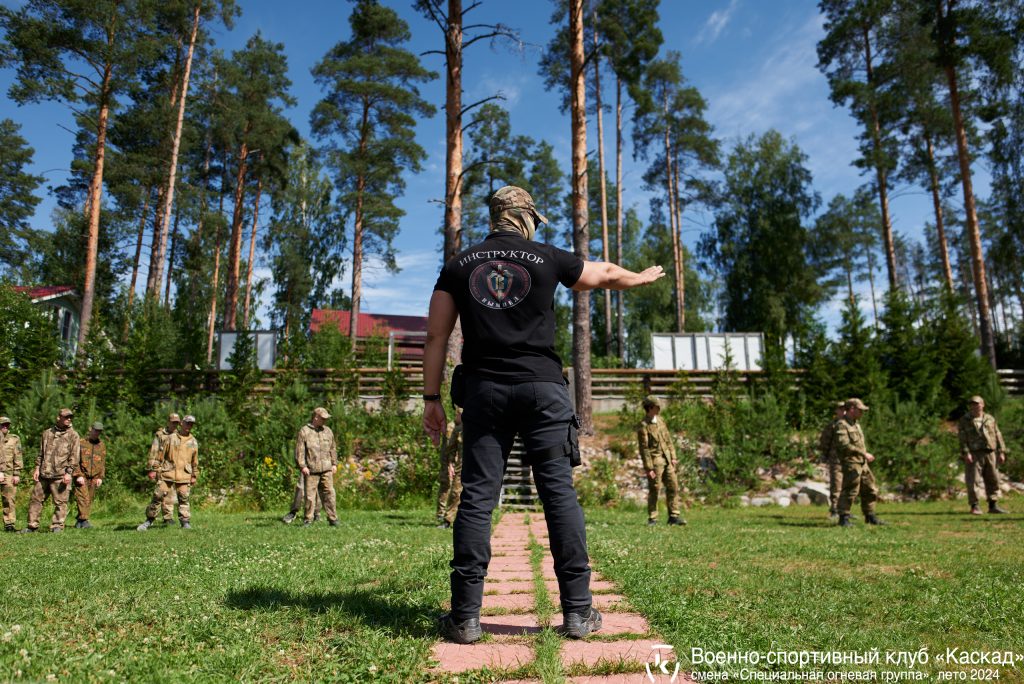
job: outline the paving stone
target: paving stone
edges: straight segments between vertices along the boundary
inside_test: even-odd
[[[495,571],[488,571],[487,578],[488,581],[533,581],[532,573]]]
[[[433,657],[439,664],[435,670],[454,673],[480,669],[486,667],[493,670],[501,670],[514,669],[528,664],[534,660],[533,647],[528,645],[504,643],[480,643],[465,645],[442,642],[434,646]]]
[[[592,597],[593,606],[599,610],[620,611],[624,611],[628,610],[628,606],[624,597],[618,594],[594,594]]]
[[[676,684],[689,684],[694,681],[680,669],[677,677],[673,680],[671,675],[660,674],[652,680],[648,678],[646,672],[641,675],[634,673],[630,674],[596,675],[573,677],[566,680],[567,684],[647,684],[652,681],[658,684],[663,682],[667,684],[672,681]]]
[[[493,582],[487,581],[484,586],[485,594],[497,594],[534,593],[534,584],[532,580],[528,581],[509,581]]]
[[[627,634],[642,635],[646,634],[651,630],[648,622],[643,616],[636,613],[628,612],[617,613],[613,612],[602,612],[602,628],[596,634],[600,636],[606,636]],[[554,621],[561,627],[562,621],[557,616]]]
[[[562,645],[561,659],[564,666],[581,665],[592,667],[602,662],[609,663],[632,663],[638,671],[643,669],[643,664],[652,661],[653,648],[658,642],[650,640],[628,640],[605,642],[584,640],[567,642]]]
[[[536,633],[541,631],[536,615],[532,614],[516,614],[512,615],[487,616],[481,617],[481,626],[484,632],[500,637],[507,636],[516,636]]]
[[[488,572],[516,572],[528,576],[532,576],[533,569],[530,563],[510,562],[503,559],[495,559],[488,565]]]
[[[502,609],[517,612],[525,612],[532,611],[535,604],[535,600],[533,594],[516,593],[518,594],[492,595],[484,595],[482,601],[482,610]]]

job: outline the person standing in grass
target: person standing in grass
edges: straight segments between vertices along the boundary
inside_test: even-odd
[[[39,454],[33,476],[35,482],[29,505],[27,527],[20,532],[31,533],[38,531],[42,509],[47,499],[52,497],[54,502],[54,511],[51,521],[51,532],[58,533],[63,531],[68,509],[68,503],[73,473],[78,463],[80,444],[79,436],[72,426],[73,410],[64,408],[59,411],[55,425],[43,432],[40,443]]]
[[[156,430],[151,445],[147,465],[150,480],[156,480],[156,473],[160,458],[169,440],[178,430],[181,420],[179,414],[171,412],[169,415],[165,426]],[[176,502],[176,495],[172,489],[168,494],[167,499],[161,502],[162,518],[165,526],[172,524],[174,506]]]
[[[440,466],[438,478],[439,490],[436,515],[439,528],[447,529],[451,527],[454,521],[457,511],[462,490],[461,474],[462,470],[462,408],[456,408],[453,426],[444,438],[440,452]]]
[[[667,521],[669,525],[685,525],[686,521],[681,516],[681,511],[675,447],[672,435],[664,420],[659,418],[661,406],[657,398],[653,396],[646,396],[642,404],[646,414],[637,427],[639,450],[648,484],[648,526],[657,525],[660,486],[664,484],[669,517]]]
[[[850,398],[845,403],[846,413],[843,419],[838,423],[835,440],[837,453],[843,464],[843,484],[839,502],[839,526],[851,527],[853,523],[850,516],[853,500],[859,495],[866,523],[873,525],[885,525],[875,514],[875,505],[878,498],[878,488],[869,464],[876,459],[866,448],[864,435],[859,420],[868,407],[858,398]]]
[[[2,500],[4,527],[5,532],[14,532],[16,521],[16,488],[20,481],[20,477],[23,466],[23,452],[19,436],[10,433],[11,421],[4,415],[0,419],[0,496]]]
[[[838,514],[838,502],[842,488],[842,464],[837,454],[835,437],[840,423],[846,412],[846,404],[843,400],[835,404],[833,418],[823,429],[819,436],[819,450],[822,462],[828,465],[829,475],[829,516],[835,518]]]
[[[968,405],[968,413],[962,416],[958,424],[958,434],[962,458],[965,464],[965,482],[971,514],[981,515],[976,489],[979,470],[983,481],[988,505],[988,512],[992,514],[1003,514],[1007,512],[997,504],[1000,495],[998,465],[1006,461],[1006,449],[1004,440],[994,417],[984,411],[985,403],[981,396],[975,395],[970,398]]]
[[[80,455],[73,475],[75,482],[74,492],[77,511],[76,528],[87,529],[92,528],[89,517],[96,489],[100,487],[105,476],[106,454],[106,446],[101,439],[101,434],[104,428],[103,424],[98,421],[93,423],[88,436],[80,440]]]
[[[502,479],[516,433],[522,438],[544,510],[559,589],[563,619],[562,634],[578,639],[602,628],[601,614],[593,608],[584,518],[573,483],[572,466],[580,463],[576,430],[578,426],[562,372],[562,363],[554,349],[555,331],[554,298],[558,284],[580,291],[602,288],[624,290],[654,282],[665,274],[659,266],[637,274],[610,263],[588,262],[573,254],[533,240],[537,224],[548,222],[535,208],[532,197],[522,187],[504,186],[489,198],[491,232],[484,241],[455,255],[443,266],[430,301],[424,357],[424,429],[437,447],[448,424],[440,394],[448,342],[457,318],[465,340],[462,348],[463,392],[452,401],[463,408],[463,492],[454,525],[450,612],[439,618],[439,632],[450,641],[467,644],[481,640],[480,612],[486,573],[491,557],[491,515],[498,501]]]
[[[333,433],[324,422],[331,417],[326,408],[318,407],[314,411],[309,423],[300,428],[296,439],[295,454],[296,463],[303,476],[305,499],[304,526],[312,525],[318,497],[327,515],[330,526],[337,527],[338,521],[335,504],[334,476],[338,465],[337,447]]]
[[[150,503],[146,511],[146,520],[137,527],[137,531],[146,531],[152,524],[163,501],[173,491],[177,494],[179,521],[182,529],[191,529],[190,520],[190,497],[191,487],[197,482],[198,468],[198,442],[191,432],[196,421],[193,415],[185,415],[178,431],[170,436],[166,443],[158,461],[150,465],[156,470],[151,470],[149,474],[151,479],[159,478]]]

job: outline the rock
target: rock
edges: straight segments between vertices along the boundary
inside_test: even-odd
[[[789,496],[781,496],[775,499],[776,505],[783,507],[787,507],[791,505],[791,500]]]
[[[739,507],[749,507],[751,504],[750,496],[749,498],[747,495],[741,495],[739,498]]]
[[[790,493],[788,489],[781,489],[777,488],[772,490],[766,495],[774,499],[783,498],[790,498]]]
[[[1000,492],[1004,493],[1008,493],[1010,492],[1012,488],[1011,487],[1008,483],[1004,482],[999,485]]]
[[[799,489],[799,493],[808,496],[812,503],[825,505],[829,504],[830,498],[830,494],[828,485],[821,482],[808,481],[798,482]]]
[[[805,493],[801,493],[796,494],[795,503],[798,505],[810,505],[812,502],[810,496]]]
[[[774,503],[773,499],[769,497],[761,496],[756,496],[751,498],[749,502],[751,506],[755,507],[759,507],[771,505]]]

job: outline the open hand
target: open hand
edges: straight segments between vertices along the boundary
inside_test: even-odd
[[[20,477],[18,476],[13,476],[12,481],[12,482],[14,485],[18,485],[20,482]]]
[[[303,467],[301,470],[302,474],[308,476],[310,473],[310,471],[308,467]]]
[[[75,483],[79,486],[84,486],[85,484],[85,478],[81,476],[80,476],[75,479]]]
[[[33,472],[33,480],[38,483],[40,474],[38,468],[36,468]]]
[[[148,478],[152,480],[156,480],[156,472],[154,471],[149,471],[148,474]]]
[[[653,266],[646,269],[639,274],[640,278],[641,284],[647,284],[652,283],[666,275],[662,266]]]
[[[97,478],[93,481],[96,487],[100,487],[101,486],[103,481],[102,478]]]
[[[866,463],[870,463],[872,462],[876,459],[875,458],[872,454],[868,453],[865,456]]]
[[[424,403],[423,426],[425,431],[431,439],[434,446],[438,446],[440,443],[441,436],[447,425],[447,420],[443,405],[438,401],[428,401]]]
[[[72,480],[71,474],[65,473],[62,478],[62,482],[66,485],[71,484]]]

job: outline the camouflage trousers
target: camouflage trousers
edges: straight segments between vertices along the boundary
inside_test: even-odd
[[[75,485],[74,490],[74,495],[77,511],[77,520],[83,521],[89,519],[92,503],[94,499],[96,490],[95,479],[86,479],[84,485]]]
[[[843,484],[843,467],[839,459],[834,459],[827,462],[829,471],[829,497],[830,511],[837,511]]]
[[[656,520],[658,516],[658,506],[661,486],[664,485],[669,516],[677,518],[680,514],[680,501],[678,479],[674,464],[670,464],[665,457],[656,457],[652,462],[655,478],[648,478],[648,514],[649,520]]]
[[[996,452],[972,452],[973,463],[965,463],[965,484],[967,489],[968,501],[971,507],[977,506],[979,501],[977,494],[978,477],[979,471],[984,485],[986,498],[990,501],[998,500],[1000,494]]]
[[[10,525],[14,525],[16,521],[16,486],[12,483],[10,474],[5,479],[4,483],[0,485],[0,498],[2,498],[3,518],[5,526]]]
[[[853,462],[843,462],[842,483],[842,489],[838,506],[838,514],[843,515],[849,515],[855,498],[859,495],[862,513],[866,516],[874,514],[875,506],[878,496],[878,488],[874,476],[867,463]]]
[[[189,500],[191,487],[190,483],[178,483],[161,479],[157,483],[150,503],[146,510],[146,518],[150,520],[155,519],[157,513],[163,506],[165,513],[164,520],[171,520],[173,516],[173,509],[174,495],[177,495],[179,520],[186,521],[190,520],[190,505]],[[167,502],[170,502],[169,513]]]
[[[292,515],[297,515],[305,509],[305,482],[304,477],[300,471],[293,496],[291,507],[289,513]],[[317,494],[317,507],[316,516],[323,510],[323,504]]]
[[[51,521],[51,529],[63,529],[68,510],[68,503],[71,486],[64,483],[62,478],[46,478],[40,477],[33,489],[28,510],[28,520],[27,527],[36,530],[39,526],[42,509],[47,498],[52,498],[54,502],[54,511]]]
[[[437,519],[446,521],[450,524],[454,523],[462,492],[462,480],[461,476],[462,468],[461,462],[454,466],[454,478],[449,478],[449,462],[442,458],[438,478],[439,488],[436,513]]]
[[[312,522],[318,496],[329,521],[333,522],[337,520],[335,501],[334,474],[329,470],[322,473],[314,473],[304,476],[305,500],[304,522]]]

